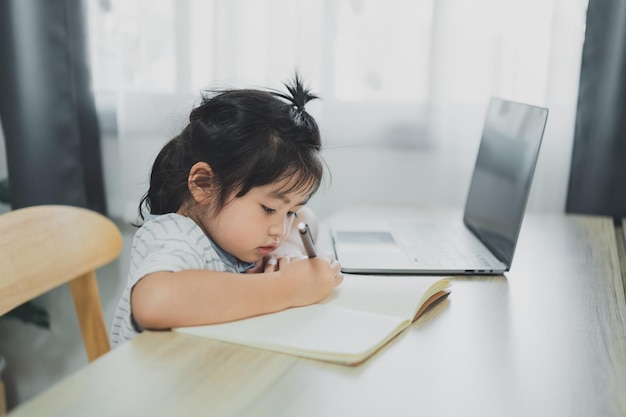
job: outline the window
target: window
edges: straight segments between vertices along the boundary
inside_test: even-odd
[[[427,100],[430,68],[433,0],[396,0],[385,2],[374,0],[348,1],[238,0],[89,0],[90,41],[95,91],[123,91],[154,93],[196,93],[205,87],[241,85],[274,86],[290,78],[296,68],[308,79],[315,80],[315,87],[325,98],[343,101],[423,101]]]

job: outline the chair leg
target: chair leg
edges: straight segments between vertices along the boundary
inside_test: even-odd
[[[99,299],[99,292],[95,272],[91,271],[71,281],[70,286],[83,339],[89,362],[93,361],[110,350],[110,344],[104,322],[102,308]]]

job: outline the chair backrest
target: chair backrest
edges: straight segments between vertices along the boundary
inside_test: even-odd
[[[55,205],[42,205],[14,210],[0,215],[0,316],[12,309],[65,283],[69,282],[88,359],[91,362],[111,349],[102,310],[95,270],[118,257],[122,246],[122,238],[118,227],[108,218],[96,212],[78,207]]]

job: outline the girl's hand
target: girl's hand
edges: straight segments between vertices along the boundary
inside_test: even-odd
[[[312,304],[322,300],[337,286],[343,281],[343,276],[341,272],[341,265],[335,259],[322,257],[310,258],[303,257],[299,258],[282,257],[278,261],[277,269],[285,281],[285,284],[289,286],[291,294],[290,307],[302,306]]]
[[[245,273],[265,273],[274,272],[279,270],[281,265],[285,265],[289,263],[292,257],[285,256],[278,258],[273,255],[259,260],[254,266]]]
[[[255,266],[244,273],[248,273],[246,274],[254,273],[273,272],[278,270],[278,261],[276,257],[270,255],[270,257],[262,259],[256,262]]]

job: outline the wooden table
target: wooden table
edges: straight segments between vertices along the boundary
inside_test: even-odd
[[[330,364],[168,332],[145,332],[132,342],[111,352],[17,409],[11,416],[286,416],[586,416],[626,416],[626,310],[613,224],[609,218],[557,215],[527,215],[511,271],[505,276],[454,278],[451,295],[433,308],[361,366],[351,367]]]

